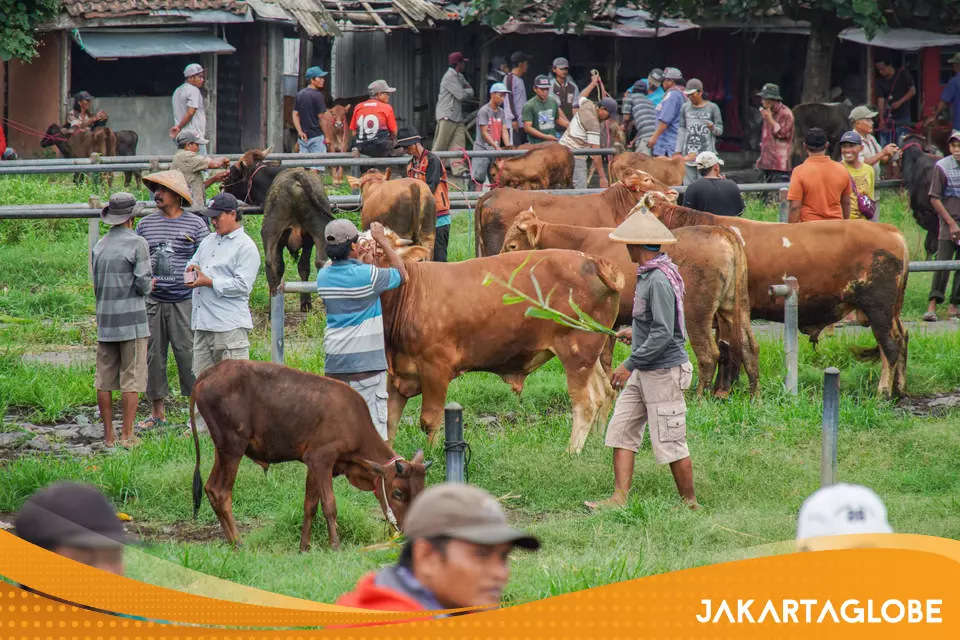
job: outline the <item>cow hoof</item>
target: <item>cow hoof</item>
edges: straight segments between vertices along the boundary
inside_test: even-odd
[[[310,303],[304,303],[306,304],[301,304],[301,309],[300,307],[301,312],[306,313],[312,311],[312,304]]]

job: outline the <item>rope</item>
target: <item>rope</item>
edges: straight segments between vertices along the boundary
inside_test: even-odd
[[[468,166],[470,179],[476,186],[482,189],[484,185],[473,178],[473,171],[472,162],[465,148],[459,148],[451,149],[451,151],[462,151],[463,155],[463,158]],[[499,186],[499,173],[497,179],[494,183],[489,184],[491,189],[495,188]]]
[[[445,442],[445,451],[464,451],[465,453],[464,468],[465,480],[468,485],[469,483],[469,471],[472,460],[472,450],[468,442],[463,440],[457,441]]]
[[[46,132],[39,131],[21,123],[19,123],[10,119],[0,117],[1,120],[9,127],[20,132],[37,137],[43,138],[48,136]],[[53,135],[49,135],[50,139],[62,142],[68,142],[70,139]]]

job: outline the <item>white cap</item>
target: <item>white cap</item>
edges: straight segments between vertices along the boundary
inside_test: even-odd
[[[700,169],[707,169],[719,164],[721,167],[724,163],[723,160],[718,157],[716,153],[709,151],[704,151],[697,155],[695,161],[695,165]]]
[[[185,78],[187,78],[203,73],[204,71],[201,65],[196,63],[188,64],[184,69],[183,74]]]
[[[887,519],[887,511],[880,497],[873,491],[865,486],[841,483],[822,488],[808,497],[802,505],[798,519],[797,540],[821,537],[852,534],[871,534],[894,533]]]

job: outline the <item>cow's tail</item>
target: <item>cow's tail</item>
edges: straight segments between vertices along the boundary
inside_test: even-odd
[[[412,223],[411,239],[414,245],[422,245],[423,239],[421,231],[422,214],[421,209],[421,197],[419,181],[414,181],[410,183],[409,192],[413,211],[411,225]]]
[[[195,385],[193,396],[191,394],[189,405],[190,420],[195,449],[195,453],[196,459],[193,480],[192,494],[193,500],[193,517],[196,521],[203,494],[202,480],[200,470],[201,457],[199,439],[195,417],[195,398],[197,389]]]
[[[487,195],[482,195],[474,208],[474,221],[475,257],[479,258],[485,256],[482,232],[482,220],[484,204],[487,198]]]
[[[731,385],[736,382],[744,361],[743,357],[746,344],[745,328],[742,321],[743,310],[743,302],[747,295],[746,291],[748,274],[746,255],[738,237],[732,232],[727,231],[728,239],[734,249],[737,259],[734,274],[734,301],[732,325],[732,335],[729,340],[730,350],[730,374],[729,379]]]
[[[313,208],[321,213],[329,220],[333,220],[331,206],[326,194],[322,186],[318,191],[315,187],[316,182],[322,184],[319,178],[305,171],[293,172],[293,177],[303,190],[310,202]],[[319,245],[324,240],[314,238],[314,242]]]

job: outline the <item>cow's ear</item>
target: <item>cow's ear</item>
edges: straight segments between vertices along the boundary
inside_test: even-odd
[[[387,167],[383,176],[383,180],[385,181],[390,180],[392,171],[392,167]]]
[[[526,233],[527,235],[528,241],[533,248],[537,248],[539,245],[539,239],[542,228],[542,223],[536,222],[528,225]]]
[[[424,454],[423,449],[418,449],[411,461],[411,462],[416,463],[423,463]]]
[[[360,188],[361,184],[361,180],[355,176],[350,175],[346,176],[349,185],[351,189],[356,189]]]
[[[525,223],[521,222],[517,224],[517,229],[522,232],[526,232],[528,225]]]

